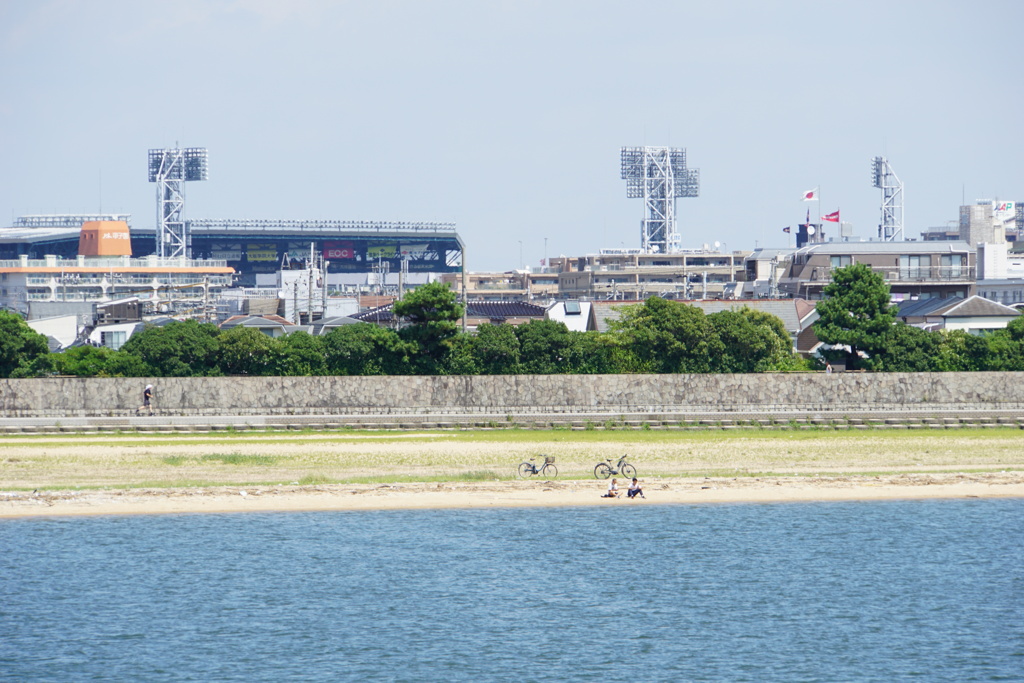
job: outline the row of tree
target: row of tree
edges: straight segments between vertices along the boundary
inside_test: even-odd
[[[483,324],[472,334],[459,332],[463,308],[446,284],[432,283],[416,289],[394,305],[394,314],[405,323],[398,331],[369,323],[342,326],[319,338],[300,331],[276,339],[251,328],[237,327],[226,330],[191,320],[150,327],[132,336],[120,350],[83,346],[49,354],[45,337],[34,332],[16,314],[0,312],[0,377],[27,377],[57,374],[82,376],[359,375],[670,373],[736,373],[807,370],[823,367],[821,361],[803,359],[794,353],[790,336],[779,318],[744,307],[706,315],[695,306],[654,297],[638,304],[624,305],[609,332],[574,332],[555,320],[532,321],[523,325]],[[817,309],[816,335],[830,348],[823,355],[834,360],[844,355],[848,368],[887,371],[1024,370],[1024,319],[1017,319],[1006,328],[978,337],[961,331],[929,332],[898,321],[885,280],[860,264],[836,270]]]
[[[110,376],[320,375],[668,373],[687,372],[748,372],[781,371],[806,368],[808,364],[793,353],[790,336],[779,318],[745,308],[706,315],[698,308],[658,298],[625,308],[608,333],[570,331],[561,321],[537,320],[518,326],[482,323],[472,335],[459,331],[463,308],[447,285],[434,283],[417,288],[394,306],[394,314],[405,323],[398,331],[366,322],[342,326],[319,338],[300,331],[275,339],[251,328],[237,327],[223,331],[212,325],[191,320],[150,327],[132,336],[120,350],[89,346],[75,347],[60,353],[47,353],[45,338],[35,333],[13,313],[0,318],[0,336],[5,325],[17,331],[18,344],[0,345],[0,355],[9,361],[0,367],[4,376],[24,377],[49,375]]]

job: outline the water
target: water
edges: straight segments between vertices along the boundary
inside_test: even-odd
[[[0,522],[0,679],[40,681],[361,681],[488,680],[531,681],[900,681],[1024,680],[1024,500],[962,500],[914,502],[357,512],[30,519]]]

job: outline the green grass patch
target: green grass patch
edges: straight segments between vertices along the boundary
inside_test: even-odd
[[[208,454],[201,456],[201,461],[218,461],[224,464],[233,465],[244,465],[267,466],[276,464],[280,459],[275,456],[255,454],[230,453],[228,454]]]

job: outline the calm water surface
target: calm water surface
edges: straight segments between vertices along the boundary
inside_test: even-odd
[[[0,521],[0,679],[38,681],[354,681],[358,680],[645,681],[1024,681],[1024,500],[962,500],[954,501],[484,510],[345,512],[36,519]]]

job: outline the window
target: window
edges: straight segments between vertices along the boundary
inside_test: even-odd
[[[127,333],[124,331],[105,331],[101,333],[101,345],[115,350],[119,349],[125,344]]]
[[[899,257],[900,263],[900,279],[918,279],[927,278],[930,274],[930,256],[926,255],[922,256],[916,255],[904,255]]]
[[[578,301],[566,301],[565,304],[565,315],[581,315],[581,310],[580,305]]]
[[[852,263],[852,256],[848,255],[832,255],[830,261],[831,268],[835,269],[851,265]]]
[[[964,263],[966,256],[961,254],[940,255],[940,277],[952,279],[962,277],[962,269],[966,264]]]

